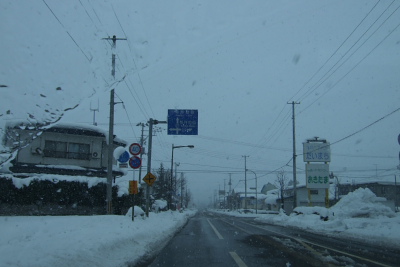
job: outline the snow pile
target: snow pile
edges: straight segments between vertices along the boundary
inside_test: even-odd
[[[335,215],[341,218],[345,218],[368,217],[373,218],[381,216],[394,217],[395,213],[387,206],[385,206],[382,202],[386,202],[386,198],[378,197],[369,189],[360,188],[355,191],[350,193],[344,197],[335,205],[330,209]]]
[[[167,201],[160,199],[156,200],[155,200],[152,206],[153,210],[158,211],[165,209],[167,206]]]
[[[400,214],[394,212],[382,203],[385,199],[376,196],[371,190],[360,188],[355,191],[345,196],[335,205],[328,209],[321,207],[296,207],[294,214],[286,215],[283,211],[276,215],[268,214],[241,214],[237,212],[225,212],[223,214],[244,217],[257,217],[255,220],[267,223],[286,226],[294,227],[321,234],[332,235],[345,238],[351,238],[360,239],[366,242],[372,242],[386,245],[399,247],[400,233]]]
[[[0,242],[0,266],[122,266],[129,263],[133,265],[139,258],[157,252],[162,248],[161,244],[178,230],[185,225],[189,217],[194,215],[196,211],[186,211],[182,213],[176,212],[150,213],[148,218],[141,219],[137,218],[132,222],[131,216],[104,215],[100,216],[24,216],[13,217],[5,216],[0,218],[0,227],[2,231]]]
[[[143,216],[145,213],[140,207],[136,206],[134,206],[134,217],[141,216]],[[128,212],[127,212],[126,216],[131,217],[132,217],[132,208],[129,208]]]
[[[294,209],[294,213],[296,214],[313,215],[318,215],[321,217],[329,217],[330,214],[329,209],[323,207],[319,207],[315,206],[317,207],[297,207]]]

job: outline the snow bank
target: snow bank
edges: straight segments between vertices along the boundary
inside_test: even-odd
[[[155,211],[159,211],[165,209],[167,206],[167,201],[160,199],[156,200],[155,200],[152,207]]]
[[[330,209],[335,215],[341,218],[345,218],[368,217],[373,218],[381,216],[391,217],[395,217],[395,213],[388,207],[381,203],[387,200],[381,197],[378,197],[369,189],[360,188],[355,191],[350,193],[344,197],[335,205]]]
[[[371,190],[360,188],[355,191],[345,196],[335,205],[329,209],[322,207],[297,207],[292,215],[286,215],[283,211],[276,215],[268,214],[241,214],[237,212],[223,212],[223,214],[244,217],[256,217],[255,220],[271,224],[300,228],[308,231],[326,235],[332,235],[344,238],[349,238],[360,239],[366,242],[372,242],[376,244],[399,247],[400,233],[400,214],[397,214],[382,203],[386,200],[376,196]]]
[[[150,213],[149,218],[131,220],[131,216],[106,215],[102,216],[19,216],[15,217],[5,216],[0,218],[0,228],[2,232],[0,243],[0,266],[113,266],[125,266],[129,263],[133,265],[142,256],[156,252],[162,248],[161,244],[185,224],[190,216],[194,215],[195,211],[187,211],[183,213],[176,212]]]

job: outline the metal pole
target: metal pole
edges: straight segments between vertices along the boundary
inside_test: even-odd
[[[180,204],[182,210],[183,208],[183,173],[181,173],[181,206]]]
[[[153,122],[154,122],[152,118],[150,118],[149,123],[149,137],[148,150],[147,154],[148,154],[147,173],[147,174],[151,172],[151,163],[152,145],[152,138]],[[146,185],[146,216],[149,217],[149,213],[150,197],[150,186],[148,185]]]
[[[175,211],[177,207],[178,202],[177,204],[177,201],[176,197],[177,195],[177,167],[179,166],[178,163],[175,163],[174,176],[174,189],[175,197],[174,201],[175,205]]]
[[[173,193],[173,166],[174,150],[174,146],[172,143],[172,147],[171,164],[171,170],[170,187],[170,198],[169,209],[173,210],[172,209]]]
[[[241,156],[245,158],[245,209],[247,209],[247,157],[250,157],[248,156],[244,155],[246,156]]]
[[[226,209],[226,190],[225,192],[226,188],[225,190],[226,183],[226,179],[224,179],[224,202],[223,206],[225,206],[222,208]]]
[[[107,187],[106,191],[107,207],[107,214],[112,214],[112,176],[113,154],[113,136],[114,114],[114,89],[112,89],[110,95],[110,108],[109,129],[108,147],[107,176]]]
[[[135,194],[131,194],[133,195],[132,198],[132,221],[134,221],[134,208],[135,202],[134,204],[135,200]],[[133,170],[133,174],[132,181],[135,181],[135,170]]]
[[[257,190],[258,192],[257,181],[257,176],[254,172],[256,180],[256,214],[258,214],[258,193]]]

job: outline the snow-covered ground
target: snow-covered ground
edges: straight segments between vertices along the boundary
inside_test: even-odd
[[[235,211],[219,211],[220,213],[227,214],[234,216],[251,217],[256,217],[255,220],[272,224],[300,228],[308,231],[331,235],[338,237],[357,239],[376,244],[400,248],[400,213],[396,213],[382,203],[384,199],[376,196],[368,189],[364,189],[360,188],[344,197],[334,206],[328,209],[320,207],[299,207],[295,210],[299,212],[298,216],[294,213],[287,215],[281,212],[277,215],[271,214],[246,214]],[[328,216],[328,220],[324,221],[320,216],[324,217]],[[321,214],[319,216],[313,212]]]
[[[18,216],[14,217],[6,216],[0,217],[0,266],[113,266],[125,266],[129,263],[133,263],[142,257],[155,252],[162,247],[162,244],[186,223],[188,218],[197,213],[193,210],[187,210],[182,213],[174,212],[150,213],[149,218],[136,217],[133,222],[130,211],[126,216],[107,215],[101,216]]]
[[[189,218],[196,213],[192,210],[187,210],[182,213],[169,211],[158,213],[150,213],[149,218],[136,217],[132,223],[130,212],[125,216],[108,215],[100,216],[38,216],[0,217],[0,266],[123,266],[129,263],[133,263],[143,256],[155,253],[162,248],[162,244],[186,223]],[[243,214],[238,212],[216,211],[225,214],[236,216],[245,216],[258,217],[254,220],[280,225],[300,228],[310,231],[372,241],[377,244],[400,247],[400,216],[382,204],[382,199],[377,197],[369,189],[359,189],[344,198],[334,206],[329,209],[299,207],[298,211],[304,213],[299,215],[271,214]],[[319,215],[313,214],[316,210],[323,216],[329,215],[328,221],[321,220]]]

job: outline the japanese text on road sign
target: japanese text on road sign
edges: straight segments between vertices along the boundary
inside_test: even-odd
[[[198,135],[198,110],[188,110],[168,109],[168,135]]]

